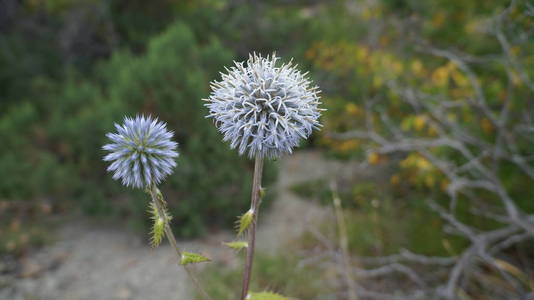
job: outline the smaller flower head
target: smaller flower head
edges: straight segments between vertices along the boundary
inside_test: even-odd
[[[227,70],[228,74],[222,74],[222,81],[212,82],[212,92],[206,103],[210,113],[208,117],[213,118],[219,131],[224,135],[224,141],[230,141],[231,148],[237,148],[240,154],[247,153],[251,158],[257,156],[274,158],[286,153],[291,153],[293,148],[298,145],[301,139],[305,139],[311,134],[313,129],[317,129],[321,126],[319,122],[320,112],[319,89],[291,63],[285,64],[277,64],[278,57],[274,56],[263,57],[260,55],[252,54],[246,63],[239,63]]]
[[[117,132],[105,135],[113,142],[102,147],[103,149],[110,152],[104,157],[104,161],[112,162],[107,170],[114,173],[113,179],[117,180],[121,179],[124,185],[139,188],[144,188],[152,184],[158,184],[166,177],[172,173],[172,169],[176,166],[175,158],[178,157],[177,149],[177,143],[171,140],[173,133],[167,130],[165,123],[151,117],[139,116],[135,118],[125,117],[123,125],[115,124]]]

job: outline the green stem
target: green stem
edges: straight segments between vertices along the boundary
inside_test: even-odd
[[[255,159],[255,165],[254,170],[252,191],[251,198],[251,209],[253,212],[253,221],[248,231],[248,243],[246,259],[244,271],[243,276],[243,281],[241,295],[241,300],[245,300],[248,294],[251,276],[253,261],[255,246],[256,227],[256,223],[258,218],[261,195],[260,193],[263,167],[264,162],[263,157],[257,156]]]
[[[162,194],[155,184],[150,186],[149,191],[153,202],[157,210],[160,217],[164,218],[165,228],[165,233],[171,245],[175,250],[179,265],[181,261],[182,254],[177,244],[176,239],[169,224],[170,222],[166,216],[164,208],[166,204]],[[196,288],[206,300],[213,300],[209,294],[203,289],[194,271],[190,266],[186,265],[182,265],[186,272],[193,282]]]

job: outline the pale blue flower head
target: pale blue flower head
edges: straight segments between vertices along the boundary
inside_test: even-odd
[[[226,74],[222,74],[222,81],[213,81],[211,85],[212,91],[205,106],[209,109],[208,117],[213,118],[218,129],[224,136],[224,141],[230,141],[231,148],[237,148],[240,154],[247,153],[250,158],[258,156],[274,158],[286,153],[291,153],[293,148],[298,145],[301,139],[306,139],[313,131],[321,126],[319,122],[320,112],[319,90],[291,62],[287,64],[276,64],[279,58],[274,55],[265,57],[255,54],[249,56],[246,66],[243,62],[235,62],[235,66],[228,69]]]
[[[111,143],[103,146],[103,150],[111,152],[104,157],[104,161],[112,162],[107,169],[109,172],[113,172],[113,179],[118,180],[120,179],[125,186],[139,188],[145,188],[152,184],[158,184],[166,177],[172,173],[173,169],[176,165],[175,158],[178,157],[177,149],[177,143],[171,140],[173,133],[167,130],[165,123],[149,116],[138,116],[134,118],[125,117],[123,125],[115,124],[117,132],[105,135],[111,140]]]

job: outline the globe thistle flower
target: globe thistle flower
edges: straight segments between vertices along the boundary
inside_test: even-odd
[[[135,118],[125,117],[123,125],[114,124],[118,133],[108,133],[106,136],[113,142],[102,147],[103,149],[110,152],[102,160],[112,162],[107,169],[110,172],[114,172],[113,179],[117,180],[121,179],[124,186],[139,188],[145,188],[152,184],[159,184],[164,178],[172,173],[172,170],[176,165],[174,158],[179,157],[176,151],[177,143],[171,140],[173,133],[167,130],[165,123],[151,117],[139,116]]]
[[[312,86],[310,81],[291,62],[277,66],[278,57],[274,55],[265,57],[253,53],[245,64],[236,62],[234,66],[227,70],[227,74],[222,74],[222,80],[211,83],[212,92],[205,105],[209,110],[208,118],[213,118],[218,129],[224,136],[223,141],[230,141],[230,145],[233,149],[237,148],[240,154],[247,153],[250,158],[258,156],[274,158],[286,153],[291,153],[293,148],[298,145],[301,139],[305,139],[311,134],[313,129],[317,129],[321,126],[318,120],[320,116],[318,87]]]

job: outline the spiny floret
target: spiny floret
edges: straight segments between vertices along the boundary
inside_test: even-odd
[[[238,149],[240,154],[247,153],[250,158],[258,156],[274,158],[286,153],[291,153],[293,148],[298,145],[301,139],[305,139],[311,134],[313,129],[317,129],[321,126],[319,122],[320,112],[319,89],[315,86],[311,86],[311,82],[291,62],[277,66],[278,57],[274,55],[265,57],[253,53],[245,64],[241,62],[235,62],[235,66],[225,70],[228,74],[222,74],[222,80],[211,83],[212,92],[205,105],[209,110],[208,118],[213,118],[218,129],[224,136],[224,141],[230,141],[230,147]]]
[[[108,133],[106,136],[110,139],[112,143],[103,146],[103,150],[111,152],[104,157],[104,161],[112,162],[107,170],[114,173],[113,179],[117,180],[121,179],[125,186],[131,186],[137,188],[144,188],[152,184],[158,184],[166,177],[172,173],[173,169],[176,165],[175,158],[178,157],[177,149],[177,143],[171,140],[173,133],[167,130],[165,123],[160,121],[156,118],[141,116],[134,118],[125,117],[123,125],[114,124],[118,133]]]

